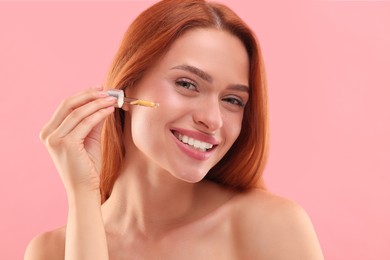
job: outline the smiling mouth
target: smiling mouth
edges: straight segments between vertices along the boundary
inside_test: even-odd
[[[195,139],[177,132],[175,132],[177,131],[173,132],[175,137],[181,142],[196,150],[203,152],[206,152],[213,148],[213,145],[209,143],[198,140]]]

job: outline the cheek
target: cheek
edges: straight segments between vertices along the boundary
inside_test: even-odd
[[[241,133],[242,117],[243,116],[238,116],[236,117],[230,117],[229,120],[225,120],[224,128],[225,130],[226,135],[226,139],[227,143],[231,146],[236,140],[240,134]]]
[[[151,152],[153,146],[156,142],[158,134],[156,128],[158,122],[155,121],[159,119],[150,111],[141,111],[141,109],[153,109],[151,108],[145,108],[134,108],[131,119],[131,128],[132,138],[135,145],[138,149],[147,151]]]
[[[138,149],[151,156],[154,154],[161,154],[161,147],[164,147],[169,137],[170,132],[168,128],[169,123],[178,115],[174,111],[180,111],[177,104],[174,100],[170,100],[168,96],[162,94],[159,101],[158,99],[153,99],[161,105],[157,108],[134,107],[132,112],[131,121],[131,130],[133,142]]]

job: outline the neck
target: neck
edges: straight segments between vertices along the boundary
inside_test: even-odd
[[[110,198],[104,203],[102,208],[105,224],[120,233],[124,232],[135,231],[148,237],[150,236],[157,237],[165,233],[174,228],[184,224],[190,220],[191,214],[193,218],[197,208],[196,206],[197,191],[201,183],[197,184],[186,183],[175,178],[168,173],[154,166],[150,166],[146,169],[144,164],[140,160],[125,160],[125,164],[113,188]]]

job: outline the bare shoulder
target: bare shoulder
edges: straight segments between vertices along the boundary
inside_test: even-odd
[[[53,259],[51,260],[60,259],[64,259],[65,251],[65,227],[61,227],[63,228],[56,229],[39,235],[32,239],[27,247],[24,258],[24,260],[34,260]]]
[[[311,221],[304,209],[297,204],[289,200],[275,195],[266,191],[256,189],[238,195],[234,201],[234,217],[233,224],[237,237],[238,247],[243,259],[299,259],[322,260],[323,258],[320,246]]]

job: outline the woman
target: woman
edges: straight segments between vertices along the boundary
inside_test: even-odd
[[[69,203],[69,213],[66,227],[45,233],[33,239],[26,251],[25,259],[267,259],[323,259],[320,247],[309,218],[299,206],[266,191],[261,178],[267,151],[267,107],[265,78],[260,50],[253,34],[237,15],[225,6],[198,0],[184,1],[160,1],[142,13],[128,29],[103,87],[123,89],[127,95],[160,103],[158,108],[131,106],[115,109],[116,100],[100,89],[89,89],[65,100],[42,130],[41,137],[51,154],[65,187]]]

